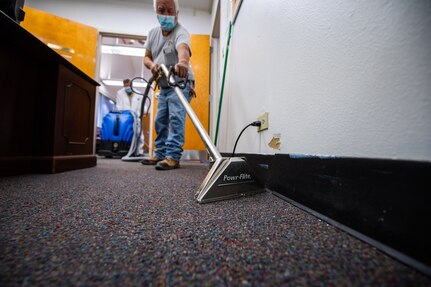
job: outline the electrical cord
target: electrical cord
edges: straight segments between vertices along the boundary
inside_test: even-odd
[[[239,139],[244,131],[249,127],[252,126],[257,126],[257,127],[261,126],[261,122],[259,121],[255,121],[251,123],[244,127],[242,131],[240,133],[236,140],[232,154],[232,157],[234,157],[237,144],[239,140]]]

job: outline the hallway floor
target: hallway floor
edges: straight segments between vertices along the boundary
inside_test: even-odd
[[[305,212],[268,192],[250,197],[199,205],[193,197],[208,171],[208,166],[197,162],[183,162],[180,169],[169,171],[156,171],[154,167],[113,159],[98,158],[97,167],[49,175],[24,175],[0,179],[0,286],[399,286],[431,286],[431,279],[391,258],[374,248]]]

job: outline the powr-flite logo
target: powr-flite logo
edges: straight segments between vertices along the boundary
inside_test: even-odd
[[[251,174],[243,173],[239,174],[241,175],[226,175],[226,173],[223,177],[223,182],[239,181],[244,180],[251,180],[252,178]]]

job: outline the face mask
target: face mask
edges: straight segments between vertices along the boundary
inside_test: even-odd
[[[125,91],[130,94],[131,92],[132,94],[132,91],[131,87],[125,87]]]
[[[175,16],[157,15],[158,20],[163,29],[167,31],[172,31],[175,26]]]

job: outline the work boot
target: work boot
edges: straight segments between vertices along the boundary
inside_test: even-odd
[[[157,163],[155,168],[157,169],[155,170],[169,170],[174,169],[179,167],[179,161],[173,160],[175,159],[168,158],[164,159],[164,160]]]
[[[144,165],[155,165],[159,162],[163,160],[156,157],[152,157],[150,158],[145,158],[140,162]]]

